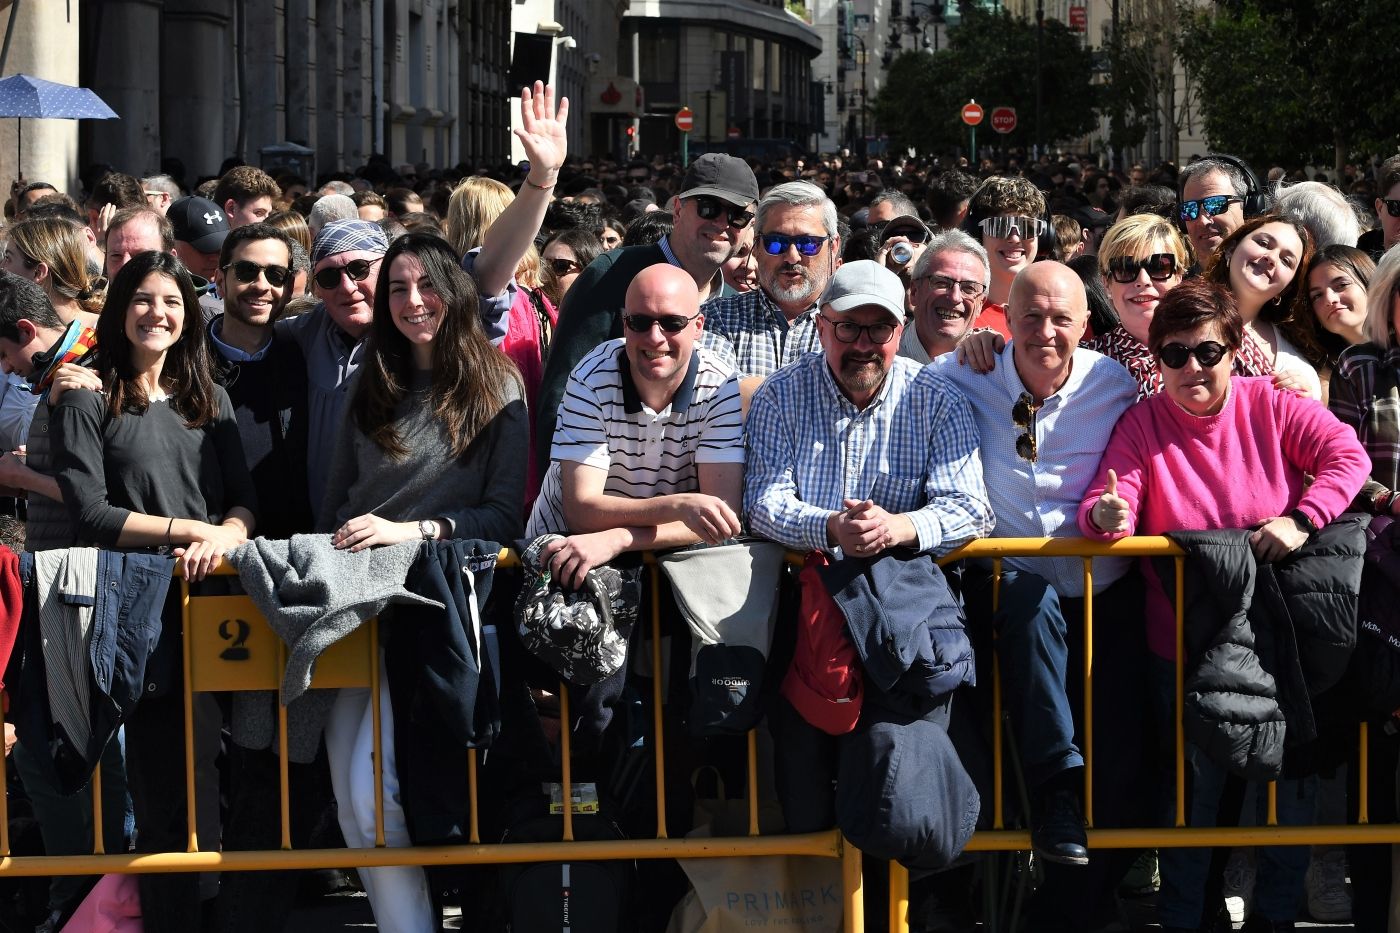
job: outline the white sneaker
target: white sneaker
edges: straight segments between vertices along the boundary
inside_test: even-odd
[[[1345,849],[1334,848],[1321,852],[1314,852],[1305,877],[1308,913],[1315,920],[1329,923],[1350,922],[1352,917],[1352,904],[1347,882],[1347,866]]]
[[[1243,923],[1253,907],[1256,872],[1253,848],[1237,848],[1232,851],[1224,870],[1223,881],[1223,890],[1226,907],[1232,923]]]

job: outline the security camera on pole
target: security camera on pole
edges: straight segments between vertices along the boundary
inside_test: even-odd
[[[976,144],[976,127],[984,120],[984,108],[973,99],[970,99],[968,103],[964,105],[961,111],[961,119],[970,129],[971,142],[969,163],[973,170],[976,170],[978,163]]]

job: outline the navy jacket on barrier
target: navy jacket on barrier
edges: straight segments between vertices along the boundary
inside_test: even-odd
[[[869,560],[848,555],[819,570],[834,601],[846,617],[848,631],[862,663],[867,686],[892,699],[901,695],[923,699],[943,696],[964,684],[975,685],[975,670],[972,646],[966,634],[962,609],[952,593],[941,569],[930,556],[903,556],[911,552],[899,550]]]
[[[51,723],[34,577],[33,554],[25,553],[21,558],[21,576],[26,589],[25,616],[22,628],[23,665],[16,705],[16,729],[31,751],[49,750],[63,792],[72,794],[86,785],[106,745],[142,696],[160,696],[180,687],[179,617],[163,627],[162,616],[172,581],[175,559],[161,554],[103,551],[99,554],[93,618],[89,645],[91,738],[81,749]]]
[[[393,708],[397,769],[410,835],[416,845],[466,837],[469,801],[464,777],[471,748],[489,746],[500,729],[498,665],[494,637],[483,629],[481,620],[501,545],[494,542],[474,540],[425,541],[404,583],[412,593],[442,602],[444,608],[427,605],[400,605],[384,617],[385,665]]]

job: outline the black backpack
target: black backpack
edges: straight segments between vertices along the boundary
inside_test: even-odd
[[[629,907],[636,867],[631,860],[601,861],[551,861],[501,866],[499,877],[497,929],[514,933],[631,933],[633,912]],[[501,843],[556,842],[563,838],[563,815],[536,815],[517,822],[504,832]],[[613,821],[601,815],[575,814],[573,818],[574,839],[586,841],[619,840],[626,837]]]

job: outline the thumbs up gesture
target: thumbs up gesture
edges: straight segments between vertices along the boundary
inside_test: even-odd
[[[1104,532],[1114,534],[1126,533],[1129,529],[1129,503],[1117,494],[1117,474],[1110,468],[1105,489],[1094,506],[1091,515],[1094,524]]]

